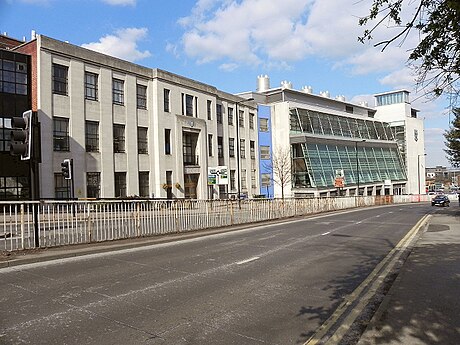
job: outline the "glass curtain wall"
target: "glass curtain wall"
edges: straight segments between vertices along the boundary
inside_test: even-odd
[[[336,175],[336,170],[344,170],[345,185],[353,185],[357,184],[358,178],[357,172],[359,172],[359,181],[362,183],[373,183],[382,182],[387,179],[395,181],[406,180],[405,170],[396,147],[365,147],[357,145],[357,148],[353,143],[347,144],[336,144],[302,143],[303,144],[292,144],[293,160],[293,181],[294,187],[301,188],[313,188],[324,187],[333,188]]]
[[[388,123],[362,118],[350,117],[324,113],[305,109],[293,108],[290,113],[291,134],[312,134],[321,136],[325,138],[336,137],[337,141],[300,143],[292,145],[293,163],[293,186],[299,188],[317,188],[322,187],[333,188],[337,170],[343,170],[345,175],[345,185],[357,185],[358,179],[362,183],[378,183],[387,180],[406,180],[406,175],[403,161],[396,145],[390,145],[383,143],[367,143],[363,145],[360,141],[367,140],[389,141],[394,142],[395,137]]]

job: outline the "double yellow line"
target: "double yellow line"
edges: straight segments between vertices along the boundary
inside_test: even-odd
[[[334,332],[324,343],[328,345],[338,344],[349,330],[355,320],[363,311],[366,306],[382,284],[387,276],[391,272],[403,253],[431,217],[430,215],[424,215],[417,223],[404,237],[375,268],[365,280],[349,295],[345,299],[341,304],[334,312],[316,331],[303,345],[310,345],[323,344],[321,341],[331,330],[334,326],[338,328]],[[343,316],[350,306],[356,304],[344,319]],[[338,327],[337,322],[343,318],[342,322]],[[356,302],[359,297],[359,302]],[[364,290],[367,291],[363,294]]]

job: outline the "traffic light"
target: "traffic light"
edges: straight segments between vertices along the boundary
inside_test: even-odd
[[[32,111],[31,110],[24,112],[22,117],[12,117],[12,129],[10,133],[10,155],[20,155],[22,160],[28,160],[31,158],[32,138]]]
[[[62,173],[65,179],[72,179],[72,162],[70,159],[66,159],[61,163],[61,167]]]

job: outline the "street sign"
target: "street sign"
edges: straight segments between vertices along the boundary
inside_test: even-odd
[[[208,185],[228,185],[228,170],[227,166],[219,166],[217,167],[209,167],[208,170]]]

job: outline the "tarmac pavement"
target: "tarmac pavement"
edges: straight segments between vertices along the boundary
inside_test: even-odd
[[[433,208],[432,218],[425,232],[421,234],[393,284],[357,344],[362,345],[455,345],[460,344],[460,207],[452,201],[450,208]],[[0,256],[0,268],[36,262],[97,253],[119,249],[123,249],[173,241],[181,238],[202,236],[212,233],[226,231],[231,229],[216,229],[190,234],[177,234],[151,239],[136,239],[77,246],[42,250],[14,253],[9,256]]]
[[[402,267],[398,276],[358,343],[358,345],[394,345],[398,344],[411,345],[434,345],[438,344],[449,345],[456,345],[460,343],[460,208],[456,203],[451,203],[451,207],[443,208],[434,208],[431,220],[426,231],[422,233],[413,248],[411,253]]]

